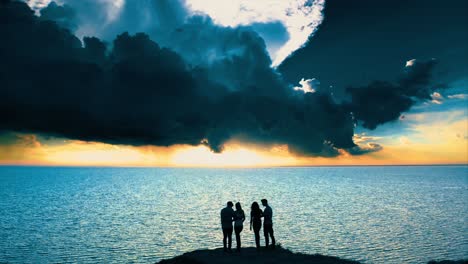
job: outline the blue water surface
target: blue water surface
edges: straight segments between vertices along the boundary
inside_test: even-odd
[[[433,259],[468,259],[468,166],[315,167],[299,168],[225,169],[137,168],[7,167],[0,167],[0,262],[17,263],[151,263],[189,251],[201,248],[216,248],[222,246],[219,212],[228,200],[241,202],[248,216],[250,204],[263,198],[268,198],[274,211],[274,228],[277,241],[285,247],[297,252],[326,254],[371,263],[423,263]],[[242,236],[244,246],[254,246],[253,234],[246,223]]]

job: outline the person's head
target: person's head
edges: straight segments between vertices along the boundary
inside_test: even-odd
[[[233,203],[230,201],[227,202],[227,207],[232,208],[233,207]]]
[[[242,210],[240,202],[237,202],[235,205],[236,210]]]
[[[253,211],[257,211],[260,210],[259,205],[257,202],[253,202],[251,206],[251,210]]]
[[[268,204],[268,203],[267,199],[262,199],[261,202],[263,206],[267,206]]]

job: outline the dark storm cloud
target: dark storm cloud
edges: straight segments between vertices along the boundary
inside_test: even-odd
[[[441,1],[432,0],[393,1],[387,0],[327,0],[324,13],[325,19],[307,45],[298,50],[282,63],[278,69],[288,82],[294,83],[303,78],[307,79],[314,78],[318,79],[324,88],[333,85],[332,90],[338,100],[343,100],[347,98],[346,86],[363,86],[374,80],[393,80],[396,73],[406,61],[413,58],[422,59],[437,58],[440,62],[437,67],[437,77],[442,82],[449,82],[465,78],[468,73],[468,45],[468,1],[464,0]]]
[[[75,30],[77,26],[76,15],[75,10],[70,7],[71,6],[65,5],[58,5],[52,1],[48,6],[40,10],[40,20],[49,20],[54,21],[60,26],[71,30]]]
[[[122,144],[143,145],[206,144],[214,151],[222,151],[224,144],[232,138],[259,144],[287,144],[293,152],[308,155],[334,156],[339,154],[339,149],[346,149],[353,153],[368,151],[355,145],[353,139],[355,121],[349,111],[371,127],[393,119],[386,117],[390,108],[377,111],[382,117],[373,117],[357,101],[366,102],[368,95],[351,88],[350,92],[354,101],[344,104],[337,103],[328,92],[305,93],[293,91],[276,71],[270,68],[271,62],[262,39],[248,27],[227,28],[217,26],[207,17],[193,16],[167,34],[162,42],[173,45],[170,49],[161,47],[146,34],[119,34],[109,45],[97,38],[85,37],[82,42],[67,30],[50,21],[36,17],[25,3],[2,0],[0,4],[0,56],[2,60],[0,67],[0,130],[35,132],[77,139]],[[399,96],[425,99],[424,80],[432,66],[418,71],[416,66],[396,85],[379,89],[391,94],[394,86],[405,92],[396,92],[395,104],[403,103],[403,111],[407,108]],[[363,87],[362,92],[367,91],[376,103],[382,99],[369,88]]]
[[[279,143],[287,143],[293,152],[303,154],[314,154],[326,156],[334,156],[338,154],[335,148],[349,148],[355,146],[352,140],[353,132],[353,124],[350,113],[344,110],[341,106],[334,103],[330,95],[324,94],[309,94],[293,99],[270,97],[248,94],[244,92],[237,92],[223,98],[219,103],[215,117],[217,121],[216,125],[209,133],[208,138],[213,149],[220,150],[221,144],[230,138],[241,138],[245,141],[268,144]]]
[[[423,100],[430,100],[433,92],[437,89],[446,88],[443,84],[435,86],[431,83],[431,77],[433,69],[436,64],[436,60],[431,60],[427,62],[421,62],[414,60],[405,69],[403,76],[395,84],[384,81],[375,81],[364,87],[351,87],[347,88],[347,92],[351,95],[351,103],[348,104],[350,110],[354,115],[357,120],[362,121],[362,126],[370,129],[374,129],[379,125],[392,121],[397,120],[403,112],[407,111],[415,104]]]
[[[207,144],[215,151],[221,151],[226,140],[239,137],[258,143],[288,143],[294,151],[308,154],[335,155],[334,147],[343,148],[354,146],[352,139],[353,132],[351,118],[339,105],[334,104],[328,95],[312,95],[296,97],[286,92],[287,87],[276,73],[269,68],[270,61],[261,38],[247,28],[225,29],[215,26],[208,18],[194,17],[177,34],[183,34],[203,51],[209,49],[224,54],[210,64],[202,60],[196,67],[189,67],[178,54],[155,43],[145,34],[130,35],[125,33],[117,36],[110,49],[98,38],[84,38],[83,44],[68,31],[49,21],[39,20],[25,4],[20,2],[2,2],[0,34],[4,40],[0,44],[0,53],[4,61],[0,69],[2,117],[0,127],[5,130],[33,131],[80,139],[135,145]],[[224,80],[237,80],[237,83],[228,85]],[[228,39],[220,43],[213,43],[217,38]],[[202,30],[197,36],[196,29]]]
[[[379,144],[370,142],[363,146],[357,146],[347,149],[347,152],[352,155],[362,155],[370,153],[379,151],[383,149],[383,147]]]
[[[12,132],[2,131],[0,131],[0,145],[4,146],[13,145],[16,143],[18,138],[16,134]]]
[[[232,91],[237,91],[248,90],[255,93],[271,96],[285,96],[287,87],[278,74],[270,68],[271,60],[266,50],[265,44],[262,38],[248,27],[227,28],[214,25],[210,17],[195,16],[189,19],[168,37],[172,49],[176,51],[195,67],[203,67],[210,75],[210,79],[228,88]]]
[[[274,31],[283,38],[287,38],[284,26],[277,22],[262,24],[258,23],[247,27],[228,28],[215,25],[209,16],[189,16],[186,9],[184,0],[169,0],[155,1],[151,0],[133,1],[124,1],[117,15],[105,23],[101,22],[107,11],[112,9],[108,7],[104,8],[102,3],[89,0],[64,0],[67,4],[80,10],[78,16],[81,27],[89,28],[88,24],[95,24],[99,28],[101,24],[105,25],[100,30],[105,39],[111,39],[123,29],[131,34],[139,32],[144,32],[164,47],[168,47],[179,54],[192,67],[199,67],[200,73],[204,71],[209,73],[210,79],[233,90],[240,90],[249,88],[258,89],[269,88],[265,92],[271,95],[280,95],[280,90],[285,90],[286,86],[275,73],[270,69],[271,61],[264,42],[254,30],[260,30],[263,35],[272,36]]]
[[[204,135],[199,128],[208,126],[203,123],[203,115],[196,115],[194,109],[202,109],[207,105],[205,101],[201,104],[194,79],[180,56],[170,50],[161,48],[144,34],[132,36],[125,34],[119,35],[115,40],[110,54],[106,56],[106,46],[97,38],[85,38],[83,48],[80,41],[66,30],[60,28],[52,22],[38,20],[27,6],[20,2],[2,2],[0,32],[3,40],[0,44],[0,54],[4,62],[0,67],[2,128],[20,131],[27,130],[61,135],[72,138],[118,143],[167,145],[177,143],[198,144]]]
[[[264,42],[258,34],[279,40],[288,38],[286,30],[280,22],[264,23],[257,23],[247,27],[228,28],[215,25],[209,16],[189,16],[184,0],[155,0],[124,1],[118,12],[107,14],[114,9],[98,1],[90,0],[65,0],[64,2],[78,10],[79,27],[84,29],[79,31],[90,31],[90,24],[98,28],[98,33],[105,39],[110,41],[124,29],[130,33],[144,32],[163,47],[167,47],[176,52],[192,67],[199,67],[199,73],[203,72],[210,75],[209,79],[232,90],[258,89],[272,96],[283,96],[287,87],[274,71],[270,70],[271,61]],[[103,18],[107,20],[103,24]]]

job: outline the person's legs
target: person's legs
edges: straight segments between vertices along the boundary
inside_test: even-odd
[[[272,246],[274,247],[275,245],[274,231],[273,230],[272,224],[264,224],[264,233],[266,245],[267,248],[269,245],[269,238],[271,237]]]
[[[269,233],[271,237],[272,247],[275,247],[275,242],[274,231],[272,225],[270,225],[269,232]]]
[[[227,247],[226,247],[227,231],[225,228],[222,229],[223,233],[223,247],[225,251]]]
[[[230,251],[232,244],[232,238],[233,228],[231,227],[232,228],[228,228],[227,231],[228,244],[228,248]]]
[[[265,245],[265,247],[268,247],[269,245],[269,238],[268,233],[269,235],[269,229],[268,225],[264,225],[263,227],[264,229]]]
[[[240,251],[241,245],[241,241],[240,234],[243,228],[243,226],[239,226],[235,227],[236,242],[237,250]]]
[[[255,238],[256,247],[257,249],[260,248],[260,236],[259,231],[260,233],[260,227],[262,226],[254,226],[254,230]]]

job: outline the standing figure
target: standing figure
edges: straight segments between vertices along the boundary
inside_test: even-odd
[[[221,222],[223,234],[223,243],[224,251],[231,251],[232,240],[233,226],[232,224],[234,216],[233,204],[231,201],[227,202],[227,206],[221,210]],[[227,246],[226,240],[228,240],[228,244]]]
[[[263,212],[264,220],[264,224],[263,224],[265,240],[265,245],[268,249],[269,243],[269,236],[271,236],[272,247],[274,248],[275,246],[275,240],[274,235],[272,218],[273,216],[272,208],[268,205],[268,201],[266,199],[262,199],[261,201],[263,206],[265,206],[265,208]]]
[[[245,220],[245,215],[240,203],[238,201],[235,205],[236,208],[234,220],[235,220],[234,227],[235,234],[236,238],[237,251],[240,252],[241,246],[241,242],[240,233],[242,232],[243,228],[243,223]]]
[[[250,230],[252,230],[252,226],[254,231],[255,237],[256,248],[259,249],[260,247],[260,237],[259,233],[261,228],[261,218],[263,214],[257,202],[253,202],[251,206],[250,223]]]

